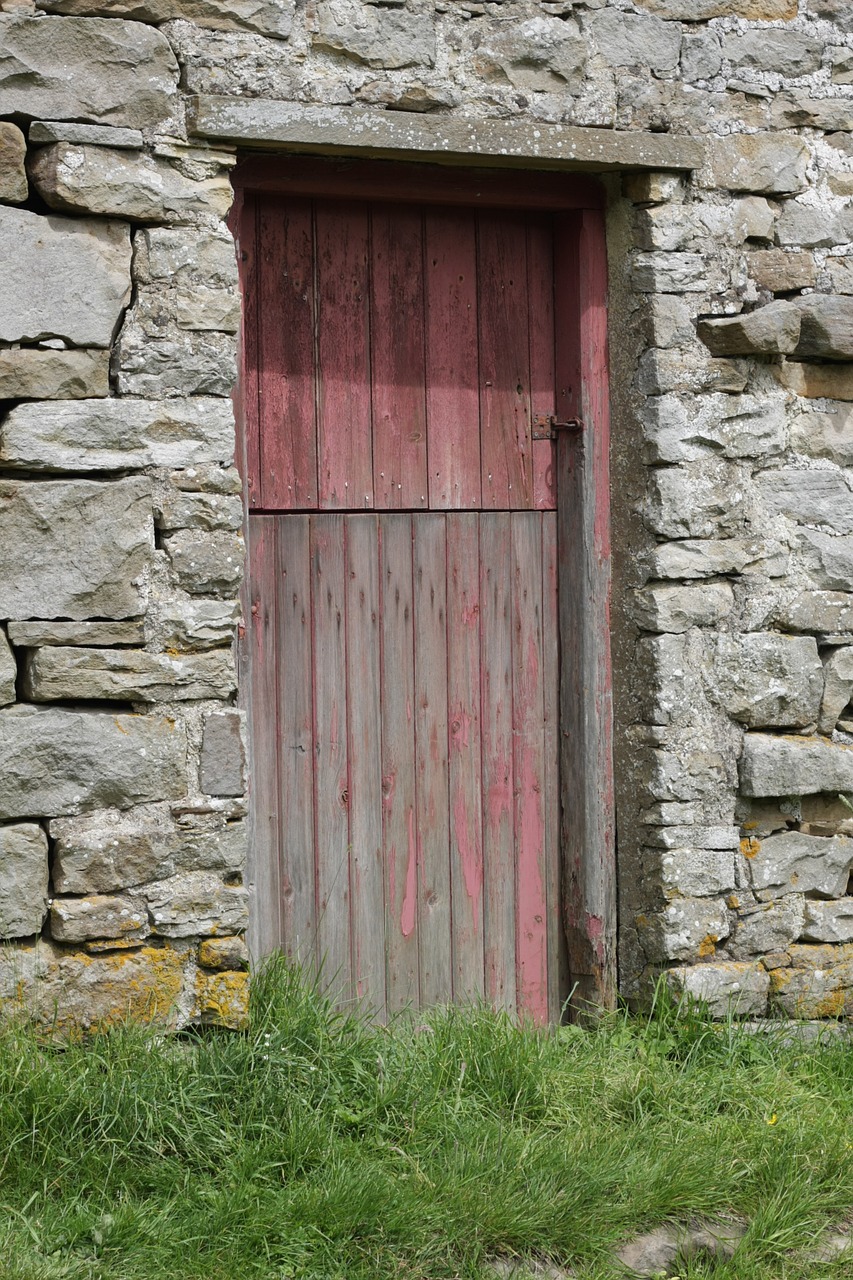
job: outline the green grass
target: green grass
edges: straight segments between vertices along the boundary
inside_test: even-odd
[[[11,1280],[248,1280],[257,1278],[478,1277],[490,1255],[533,1254],[553,1258],[587,1280],[618,1275],[608,1256],[615,1243],[667,1219],[737,1212],[752,1219],[751,1230],[731,1263],[684,1266],[680,1276],[772,1280],[853,1276],[853,1262],[809,1266],[803,1254],[821,1230],[853,1208],[853,1049],[836,1038],[809,1048],[660,1007],[649,1020],[613,1014],[591,1033],[570,1028],[538,1034],[485,1011],[441,1011],[380,1029],[340,1016],[279,963],[254,984],[251,1030],[243,1034],[209,1032],[181,1040],[161,1039],[132,1028],[61,1049],[42,1045],[21,1026],[0,1032],[0,1277]]]

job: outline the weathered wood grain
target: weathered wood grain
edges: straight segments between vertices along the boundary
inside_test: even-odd
[[[531,411],[534,417],[553,415],[556,409],[555,386],[554,279],[553,254],[553,219],[529,214],[527,224],[527,296],[530,360]],[[555,470],[555,444],[549,440],[533,440],[532,444],[533,504],[536,509],[553,509],[556,505]]]

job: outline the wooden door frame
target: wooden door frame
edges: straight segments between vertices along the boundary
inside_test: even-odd
[[[610,649],[610,509],[609,464],[610,433],[607,336],[607,268],[603,188],[588,176],[530,170],[524,174],[368,159],[265,156],[244,157],[233,172],[236,200],[229,222],[236,237],[244,291],[247,281],[242,250],[244,193],[272,192],[302,196],[542,210],[559,214],[555,240],[558,418],[575,425],[557,432],[557,547],[559,571],[562,915],[567,939],[573,1009],[581,1014],[591,1006],[612,1008],[616,998],[616,882],[612,683]],[[246,343],[241,341],[240,372],[234,400],[245,483],[245,395],[251,394],[252,376],[245,362]],[[252,667],[243,645],[241,687],[244,704]]]

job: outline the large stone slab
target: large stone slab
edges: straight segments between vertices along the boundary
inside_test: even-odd
[[[34,121],[30,126],[28,138],[31,147],[49,143],[66,142],[136,150],[142,149],[144,142],[142,131],[103,125],[82,124],[77,122],[47,121]]]
[[[108,939],[122,942],[143,940],[149,933],[147,912],[143,899],[131,896],[90,895],[84,898],[54,899],[50,913],[50,930],[52,939],[57,942],[77,943],[95,939]]]
[[[766,1011],[771,977],[758,962],[733,961],[708,963],[671,969],[666,973],[667,984],[674,993],[704,1002],[713,1017],[723,1018],[733,1013],[739,1016],[762,1016]]]
[[[777,233],[780,245],[812,248],[817,247],[829,247],[853,240],[853,208],[833,209],[825,204],[819,205],[806,204],[799,201],[789,201],[785,206],[777,221]]]
[[[130,236],[126,223],[39,215],[23,209],[0,206],[0,295],[4,300],[0,315],[0,342],[36,341],[43,338],[60,338],[79,346],[109,347],[122,311],[130,297]]]
[[[785,354],[795,351],[800,338],[801,320],[797,307],[785,301],[776,301],[754,311],[734,317],[712,318],[701,321],[698,326],[698,335],[714,356]]]
[[[495,28],[477,48],[474,63],[476,70],[487,78],[511,84],[518,89],[530,91],[579,93],[583,87],[587,48],[577,24],[569,20],[538,16],[527,21],[512,25],[511,29]]]
[[[229,291],[238,297],[238,272],[234,239],[224,230],[216,231],[205,228],[178,227],[143,228],[135,235],[133,272],[136,282],[145,284],[158,280],[190,289],[200,286]]]
[[[681,44],[681,27],[675,23],[669,23],[657,18],[629,13],[610,7],[594,10],[587,20],[596,49],[609,66],[642,66],[653,71],[668,71],[674,69],[678,62]]]
[[[219,877],[209,872],[197,871],[174,876],[164,881],[144,886],[143,890],[147,903],[153,932],[165,937],[175,938],[235,932],[244,929],[248,921],[248,895],[245,887],[225,885]]]
[[[154,549],[150,481],[144,476],[107,483],[80,479],[65,481],[26,481],[0,480],[0,616],[14,619],[43,618],[126,618],[143,612],[141,581]]]
[[[36,702],[83,699],[87,700],[153,702],[227,698],[236,690],[236,676],[230,650],[219,650],[208,654],[175,656],[151,653],[144,650],[62,647],[37,649],[29,654],[24,665],[23,686],[26,697]]]
[[[718,636],[711,649],[711,663],[708,675],[711,694],[733,718],[751,727],[798,727],[812,725],[817,721],[824,681],[823,670],[814,637],[790,637],[771,632]]]
[[[230,463],[233,457],[235,434],[233,410],[230,402],[216,396],[158,401],[119,399],[57,402],[49,405],[27,404],[14,408],[0,425],[0,460],[4,466],[35,471],[103,471],[153,466],[184,467],[213,462]]]
[[[182,795],[186,789],[186,736],[183,727],[166,717],[122,715],[21,705],[0,711],[0,820],[34,816],[62,816],[107,806],[127,808],[138,803]]]
[[[11,203],[21,203],[28,198],[28,186],[25,168],[26,141],[20,129],[10,122],[2,121],[0,125],[0,201]]]
[[[830,735],[835,728],[838,720],[853,695],[853,646],[841,645],[830,652],[824,663],[824,688],[818,724],[819,732]]]
[[[123,622],[73,622],[61,621],[11,622],[8,627],[9,637],[13,644],[22,647],[36,647],[48,645],[65,645],[95,647],[108,647],[144,644],[145,636],[144,623],[140,620]]]
[[[789,28],[770,29],[762,28],[743,31],[726,35],[722,44],[723,57],[731,61],[735,70],[744,67],[763,72],[775,72],[783,76],[792,77],[810,74],[820,67],[824,43]]]
[[[245,550],[243,539],[237,534],[216,531],[209,533],[192,530],[181,530],[164,539],[164,546],[178,584],[190,594],[210,594],[227,597],[235,595],[242,579]]]
[[[770,194],[789,194],[803,191],[807,185],[806,174],[809,157],[808,147],[798,138],[773,134],[732,134],[727,137],[715,139],[709,148],[708,167],[701,174],[702,184],[740,191]]]
[[[686,22],[700,22],[719,17],[738,17],[750,20],[789,20],[797,16],[797,0],[637,0],[639,7],[672,19],[682,20]]]
[[[853,363],[848,364],[826,365],[798,362],[789,360],[773,368],[773,372],[783,386],[799,396],[809,398],[825,398],[843,401],[853,401]]]
[[[786,951],[790,944],[801,937],[806,909],[806,900],[801,893],[786,893],[777,900],[740,914],[734,928],[729,944],[729,952],[737,959],[743,959],[753,956]]]
[[[749,871],[753,887],[759,900],[768,901],[793,893],[811,894],[826,898],[837,898],[845,893],[853,862],[853,839],[845,836],[824,837],[789,831],[759,840],[751,839],[748,857]]]
[[[823,294],[815,294],[800,299],[797,304],[801,319],[801,329],[796,354],[801,358],[828,360],[853,360],[853,297],[839,297]]]
[[[846,896],[834,901],[805,900],[805,918],[801,936],[804,941],[841,944],[853,943],[853,897]]]
[[[849,1016],[853,1013],[853,946],[806,945],[794,945],[790,950],[792,966],[775,969],[770,976],[773,1001],[789,1016],[799,1018],[825,1018]]]
[[[853,531],[853,494],[842,473],[832,470],[783,467],[777,470],[767,470],[755,479],[763,498],[770,508],[801,524],[823,526],[836,533],[849,534]]]
[[[744,795],[755,797],[795,796],[825,792],[853,792],[853,748],[812,736],[774,735],[748,733],[745,737],[740,769],[741,787]]]
[[[648,398],[641,411],[649,462],[695,462],[716,454],[725,458],[756,457],[779,453],[786,445],[786,415],[783,397],[722,394],[708,394],[687,403],[673,393]]]
[[[810,527],[800,526],[799,537],[801,556],[809,575],[818,586],[848,592],[853,591],[853,535],[841,535],[821,532]]]
[[[693,627],[710,625],[718,622],[730,613],[735,602],[731,586],[725,581],[698,585],[659,585],[638,590],[634,594],[635,603],[634,616],[639,625],[646,630],[670,633],[682,633]]]
[[[786,629],[798,632],[840,633],[853,632],[853,595],[840,592],[816,591],[804,591],[780,606],[775,615],[779,625]]]
[[[109,395],[109,354],[107,350],[62,350],[17,347],[8,349],[0,349],[0,400],[78,399],[92,397],[105,397]]]
[[[813,286],[816,278],[816,266],[812,255],[801,251],[786,251],[779,249],[768,249],[750,253],[748,257],[749,273],[759,286],[772,292],[789,292]]]
[[[291,32],[296,0],[230,0],[226,6],[219,0],[37,0],[38,8],[50,13],[84,16],[120,17],[155,24],[182,18],[203,27],[224,30],[243,30],[278,39],[287,39]]]
[[[39,934],[47,912],[48,882],[48,849],[46,836],[39,826],[29,823],[0,826],[0,940]]]
[[[637,920],[642,947],[649,961],[655,963],[673,960],[693,961],[714,954],[717,943],[728,936],[730,929],[729,915],[723,898],[695,898],[676,895],[658,914]]]
[[[200,787],[206,794],[216,796],[241,796],[245,790],[245,752],[242,735],[242,715],[236,711],[224,711],[211,714],[205,719],[200,757]]]
[[[83,120],[141,128],[156,126],[175,110],[178,73],[177,62],[165,37],[149,26],[116,18],[24,17],[0,14],[0,115],[18,114],[50,120]]]
[[[30,180],[48,205],[59,210],[146,221],[185,222],[200,214],[224,217],[233,199],[233,191],[226,175],[195,180],[185,176],[165,160],[117,149],[59,143],[40,148],[30,158],[28,168]]]
[[[185,597],[166,600],[160,603],[155,614],[149,614],[148,624],[152,636],[162,648],[183,651],[196,651],[227,644],[232,641],[240,615],[240,606],[236,600],[221,600],[189,599]]]
[[[349,0],[318,0],[315,7],[316,27],[312,42],[315,48],[338,53],[371,67],[393,69],[416,65],[432,66],[435,60],[435,26],[431,14],[400,8],[365,5]]]

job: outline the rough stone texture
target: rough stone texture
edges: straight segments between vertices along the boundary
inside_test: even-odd
[[[675,993],[703,1002],[712,1016],[722,1018],[732,1012],[741,1017],[761,1016],[766,1012],[771,977],[759,963],[738,961],[703,964],[669,969],[667,976],[668,985]]]
[[[821,41],[788,29],[772,29],[762,28],[733,33],[724,37],[722,44],[723,57],[731,61],[735,68],[747,67],[762,71],[769,71],[792,77],[809,74],[820,67],[823,48]]]
[[[697,464],[691,468],[673,467],[653,470],[649,478],[649,495],[643,511],[645,521],[651,531],[663,538],[701,537],[717,536],[722,533],[739,531],[742,504],[745,496],[740,474],[733,466],[715,462],[707,464]]]
[[[826,458],[843,466],[853,466],[853,407],[842,402],[830,403],[823,411],[807,410],[796,415],[791,422],[791,447],[798,452],[814,457]]]
[[[853,792],[853,748],[814,737],[777,736],[752,733],[745,736],[740,771],[742,793],[748,796],[795,796],[824,792]]]
[[[205,27],[228,30],[246,30],[277,39],[287,39],[291,32],[295,4],[293,0],[230,0],[226,7],[218,0],[108,0],[39,0],[38,7],[49,13],[82,16],[106,16],[127,18],[158,24],[175,19],[183,19]]]
[[[178,872],[205,870],[232,875],[241,871],[245,856],[246,832],[243,822],[229,822],[215,812],[201,815],[192,822],[177,820],[165,805],[145,805],[125,813],[101,811],[77,817],[54,820],[49,824],[50,835],[56,846],[53,874],[57,892],[67,894],[108,893],[154,881],[166,880]]]
[[[106,397],[109,393],[109,353],[105,350],[58,350],[16,347],[9,349],[0,349],[0,400],[77,399],[91,397]]]
[[[59,482],[0,481],[0,615],[14,619],[62,617],[76,619],[91,617],[124,618],[142,612],[141,581],[150,557],[152,544],[150,483],[144,476],[107,484],[86,480]]]
[[[799,342],[796,348],[796,354],[803,359],[853,360],[853,298],[824,295],[810,295],[799,300],[797,305],[802,321]]]
[[[712,652],[710,676],[713,696],[733,718],[750,727],[802,727],[816,723],[823,690],[823,669],[814,639],[810,637],[790,637],[772,633],[755,633],[738,636],[718,636]]]
[[[25,202],[28,196],[28,185],[24,162],[26,151],[26,142],[20,130],[12,122],[1,121],[0,126],[0,201],[15,204]]]
[[[824,662],[824,688],[818,723],[820,733],[831,734],[838,720],[848,703],[853,692],[853,647],[841,646],[832,651]]]
[[[786,951],[790,944],[802,936],[807,903],[802,894],[791,893],[756,909],[743,912],[733,930],[728,949],[734,958],[743,959],[768,953]]]
[[[435,59],[435,31],[428,14],[403,9],[359,5],[350,0],[316,0],[316,29],[313,36],[313,47],[338,53],[369,66],[393,69],[417,65],[431,66]]]
[[[148,653],[143,650],[63,647],[37,649],[29,654],[25,664],[22,685],[25,696],[34,702],[88,700],[150,702],[227,698],[236,690],[236,677],[230,651],[217,651],[209,654],[176,656]]]
[[[592,13],[589,23],[594,43],[598,51],[611,66],[642,66],[654,71],[671,71],[678,62],[681,44],[681,28],[676,24],[608,8],[601,8]]]
[[[530,91],[579,93],[583,85],[587,46],[576,23],[549,17],[538,16],[504,31],[499,30],[478,46],[475,63],[477,71],[488,79],[503,79],[518,89]]]
[[[234,450],[234,418],[230,403],[213,397],[161,401],[129,400],[69,401],[50,405],[28,404],[17,407],[0,424],[0,461],[4,466],[35,470],[113,471],[130,467],[162,466],[169,467],[217,462],[230,463]]]
[[[802,192],[806,186],[806,174],[809,157],[808,148],[802,140],[792,137],[746,134],[734,134],[728,137],[714,140],[709,152],[708,172],[705,176],[706,185],[726,188],[736,191],[746,191],[778,195]]]
[[[788,251],[777,249],[769,249],[751,253],[748,258],[749,271],[758,286],[775,293],[791,292],[815,285],[816,269],[814,259],[810,254],[799,251]]]
[[[48,880],[48,850],[47,839],[41,827],[31,823],[20,823],[0,827],[0,940],[39,934],[47,912]]]
[[[820,247],[830,247],[836,243],[853,240],[853,208],[830,210],[823,205],[816,206],[795,201],[788,201],[777,222],[777,233],[780,244],[811,248]]]
[[[734,598],[731,586],[727,583],[710,583],[696,586],[671,586],[667,585],[652,587],[636,592],[634,614],[640,626],[651,631],[682,632],[696,626],[712,625],[728,615],[733,607]]]
[[[43,145],[49,143],[64,142],[134,150],[141,150],[144,143],[142,131],[103,125],[80,124],[75,122],[35,121],[30,126],[28,138],[31,145]]]
[[[679,1224],[666,1225],[635,1237],[615,1253],[621,1267],[637,1276],[654,1277],[677,1274],[680,1262],[689,1264],[694,1261],[724,1262],[732,1257],[739,1242],[746,1232],[746,1225],[731,1220],[712,1222],[692,1220],[689,1225]]]
[[[844,897],[835,901],[826,901],[806,900],[804,923],[800,936],[804,941],[813,942],[843,944],[853,943],[853,897]]]
[[[15,702],[16,696],[17,665],[14,654],[8,642],[4,632],[0,629],[0,707]]]
[[[245,929],[248,919],[246,890],[241,886],[226,886],[215,874],[199,871],[176,875],[167,880],[145,886],[144,891],[153,933],[172,938],[189,937]]]
[[[200,334],[188,332],[176,324],[161,328],[159,317],[151,317],[144,302],[138,302],[138,306],[129,312],[116,345],[115,366],[117,386],[121,395],[157,399],[165,397],[230,396],[237,378],[236,344],[232,335],[215,332]]]
[[[130,297],[130,242],[127,224],[87,219],[70,219],[39,215],[26,210],[0,206],[0,294],[5,302],[0,311],[0,342],[33,342],[43,338],[59,338],[80,346],[106,347],[110,343],[122,311]],[[32,288],[33,279],[40,281],[38,290]]]
[[[156,618],[151,623],[152,633],[164,648],[191,651],[220,646],[231,642],[240,614],[238,601],[195,600],[184,598],[171,600],[159,607]]]
[[[751,882],[758,898],[763,901],[770,901],[792,893],[805,893],[827,898],[839,897],[845,893],[853,862],[853,840],[846,836],[824,837],[791,831],[749,842],[747,857]]]
[[[0,66],[0,115],[17,114],[49,120],[84,120],[143,129],[163,122],[176,108],[177,62],[164,36],[149,26],[115,19],[42,17],[36,18],[0,15],[0,46],[5,50]]]
[[[775,510],[802,524],[823,526],[837,533],[846,534],[853,532],[853,494],[843,475],[834,471],[794,468],[782,468],[777,471],[768,471],[759,476],[758,483],[763,499]]]
[[[714,954],[717,943],[726,938],[731,929],[724,899],[717,898],[677,896],[673,898],[664,908],[650,919],[641,919],[637,922],[645,953],[651,962],[682,960],[694,961],[701,957]]]
[[[43,147],[35,152],[28,166],[30,180],[48,205],[59,210],[146,221],[183,222],[201,214],[223,217],[231,205],[233,192],[226,176],[193,180],[184,176],[166,161],[117,149],[59,143]]]
[[[182,795],[186,786],[186,737],[184,728],[170,719],[157,716],[137,716],[24,706],[0,710],[0,820],[43,815],[66,815],[106,806],[125,808],[149,800]]]
[[[789,20],[797,16],[797,6],[794,0],[639,0],[640,7],[663,16],[688,22],[697,22],[719,17],[735,16],[749,20]]]
[[[849,1017],[853,1012],[853,944],[843,946],[797,945],[790,948],[791,966],[774,970],[770,976],[773,1003],[790,1016],[800,1018]]]
[[[245,790],[245,752],[242,735],[242,716],[237,712],[221,712],[211,714],[205,719],[200,758],[200,787],[206,794],[216,796],[241,796]]]
[[[18,647],[37,647],[45,645],[63,645],[101,647],[129,645],[140,645],[145,642],[144,625],[141,621],[113,622],[91,622],[40,621],[36,622],[11,622],[8,627],[9,639]]]
[[[172,490],[155,499],[155,521],[158,528],[168,530],[187,528],[207,530],[224,529],[241,530],[244,519],[243,505],[240,497],[219,494],[176,492]]]
[[[228,290],[233,296],[237,287],[237,267],[234,241],[225,228],[215,231],[205,228],[157,228],[141,229],[135,236],[133,269],[135,279],[142,284],[158,281],[196,288],[201,284],[207,287]]]
[[[208,594],[230,596],[235,594],[241,581],[244,552],[243,539],[237,535],[226,533],[201,533],[194,530],[182,530],[164,540],[164,546],[179,585],[191,594]]]
[[[644,865],[658,875],[665,891],[675,893],[680,892],[690,897],[717,897],[734,889],[736,880],[734,853],[730,850],[712,850],[689,848],[675,848],[665,851],[650,850],[644,857]]]
[[[83,898],[67,899],[54,899],[50,912],[50,930],[53,941],[71,943],[93,939],[130,940],[142,940],[149,934],[147,914],[143,899],[125,895],[117,896],[91,895]]]
[[[779,608],[777,616],[780,625],[795,632],[811,632],[826,633],[853,632],[853,595],[828,591],[806,591],[798,594]]]
[[[779,367],[778,376],[782,385],[799,396],[810,398],[826,398],[845,401],[853,401],[853,365],[841,364],[833,366],[788,361]]]
[[[207,938],[201,941],[198,952],[198,963],[206,968],[215,969],[240,970],[248,968],[249,956],[246,944],[242,937]]]
[[[702,320],[697,328],[698,335],[714,356],[791,353],[798,349],[801,325],[801,314],[793,304],[779,300],[755,311],[737,317]]]
[[[786,443],[786,423],[785,406],[781,399],[766,395],[761,398],[749,395],[707,394],[702,396],[698,410],[692,414],[679,396],[667,394],[649,399],[643,410],[647,458],[651,463],[690,462],[706,459],[710,453],[721,454],[724,458],[759,457],[779,452]]]

